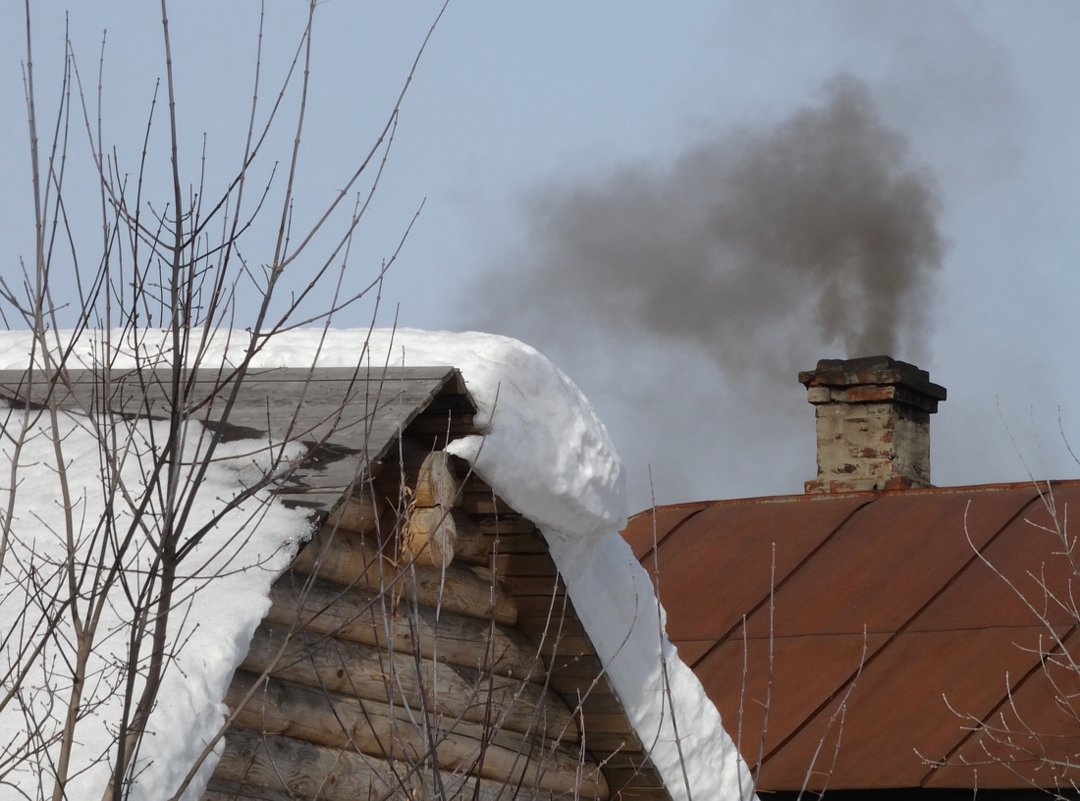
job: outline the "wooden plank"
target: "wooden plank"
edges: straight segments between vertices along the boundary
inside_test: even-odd
[[[357,369],[350,367],[250,367],[247,373],[247,379],[264,382],[311,382],[373,383],[399,381],[427,381],[450,382],[453,376],[460,374],[452,366],[391,366],[373,365]],[[69,365],[64,383],[74,386],[100,386],[104,369],[73,368]],[[194,371],[185,370],[182,377],[197,384],[217,384],[223,376],[228,376],[229,371],[212,368],[202,368]],[[25,387],[31,374],[22,369],[0,369],[0,387]],[[167,386],[171,383],[173,371],[166,367],[148,366],[141,371],[146,376],[156,376],[159,384]],[[112,383],[135,384],[137,371],[130,368],[111,370]],[[45,373],[39,369],[33,373],[34,383],[43,383]],[[149,377],[145,383],[152,383]]]
[[[257,673],[268,672],[280,678],[352,697],[394,702],[412,709],[427,709],[449,718],[481,723],[492,720],[499,721],[502,728],[517,732],[541,732],[546,739],[560,738],[565,742],[577,742],[578,733],[569,708],[555,692],[546,692],[542,685],[452,666],[442,661],[417,660],[410,654],[391,654],[378,647],[300,632],[290,634],[286,628],[264,623],[256,631],[242,667]]]
[[[548,667],[548,684],[581,720],[585,747],[594,760],[602,764],[613,798],[643,801],[670,801],[670,796],[642,748],[620,702],[613,692],[590,640],[566,595],[565,585],[557,575],[546,542],[537,530],[528,531],[529,521],[522,518],[513,523],[528,533],[498,539],[503,551],[491,558],[491,568],[517,601],[519,614],[518,627],[538,644]],[[485,521],[487,529],[512,518],[487,514],[500,505],[477,492],[463,503],[477,521]]]
[[[550,662],[554,657],[573,657],[581,655],[590,655],[594,653],[591,643],[586,636],[578,635],[568,635],[553,628],[549,631],[537,633],[525,632],[534,643],[546,662]]]
[[[602,762],[613,754],[623,751],[632,745],[634,739],[621,732],[608,732],[599,730],[586,732],[586,748],[593,758]]]
[[[554,627],[545,633],[541,650],[545,658],[555,654],[566,656],[589,655],[594,653],[591,641],[586,635],[576,635],[564,633]]]
[[[646,788],[628,788],[620,791],[613,791],[611,798],[615,801],[671,801],[671,796],[667,794],[667,790]]]
[[[505,587],[516,597],[524,596],[540,596],[549,598],[558,595],[565,594],[565,586],[561,578],[546,576],[508,576],[501,579]]]
[[[522,543],[531,542],[533,552],[547,552],[547,544],[534,524],[525,518],[519,516],[503,515],[486,515],[472,514],[471,517],[484,535],[491,537],[501,536],[502,540],[515,541]]]
[[[304,374],[310,373],[312,381],[325,382],[348,382],[353,380],[352,373],[356,373],[356,380],[370,383],[398,381],[447,381],[452,374],[457,372],[455,368],[448,366],[392,366],[373,365],[355,370],[351,367],[331,367],[299,368],[295,367],[253,368],[249,369],[249,375],[261,381],[305,381]],[[201,381],[205,380],[203,371],[197,371],[197,380]]]
[[[589,653],[581,654],[562,654],[555,657],[548,669],[553,676],[571,676],[580,678],[601,676],[605,673],[603,666],[594,652],[591,649]]]
[[[581,708],[586,715],[597,714],[625,714],[625,710],[615,694],[605,687],[598,685],[585,695],[581,702]]]
[[[538,634],[586,637],[587,633],[583,625],[575,615],[564,613],[566,612],[557,605],[551,610],[551,614],[547,614],[548,610],[544,609],[541,614],[518,616],[518,628],[532,638]],[[591,646],[588,652],[592,652]]]
[[[642,788],[659,789],[664,789],[663,782],[655,772],[647,767],[625,768],[609,768],[605,766],[604,772],[611,787],[619,791]]]
[[[546,543],[532,532],[519,534],[511,532],[498,534],[481,529],[476,523],[476,518],[459,508],[453,511],[454,518],[458,533],[455,556],[472,564],[498,569],[500,574],[505,573],[513,555],[517,554],[538,555],[546,553]]]
[[[339,410],[348,409],[347,422],[369,418],[377,409],[406,405],[432,398],[453,372],[451,368],[424,369],[392,368],[381,378],[351,380],[351,368],[326,368],[317,370],[309,382],[307,369],[278,368],[254,373],[246,377],[229,421],[237,425],[249,425],[266,432],[268,418],[272,427],[285,425],[278,415],[267,415],[268,410],[289,412],[284,420],[292,420],[293,411],[300,409],[298,420],[319,424],[337,418]],[[115,413],[135,414],[145,409],[157,414],[167,414],[170,407],[172,370],[114,371],[107,386],[102,383],[102,374],[84,370],[70,370],[64,383],[56,385],[53,391],[59,403],[67,409],[99,407],[103,399]],[[215,406],[222,412],[221,404],[231,391],[231,383],[222,385],[218,371],[201,370],[189,384],[185,375],[185,403],[189,408]],[[31,389],[24,371],[0,371],[0,386],[6,396],[43,404],[49,389],[39,372]],[[221,416],[198,414],[200,418],[219,420]]]
[[[589,740],[589,730],[602,731],[611,734],[619,733],[628,738],[635,737],[635,732],[623,713],[613,713],[609,714],[597,713],[586,718],[586,725],[585,734],[587,747]]]
[[[567,613],[566,608],[568,598],[564,591],[556,594],[538,595],[513,595],[518,610],[519,618],[526,616],[531,617],[542,616],[546,618],[549,614],[556,618]]]
[[[530,534],[516,534],[511,532],[493,536],[487,532],[483,532],[492,543],[492,551],[495,557],[494,565],[502,572],[513,556],[518,554],[529,555],[543,554],[547,552],[547,546],[541,537]]]
[[[645,788],[630,788],[618,792],[611,797],[615,799],[619,801],[671,801],[671,797],[666,790]]]
[[[525,553],[502,554],[498,559],[499,571],[502,576],[541,576],[554,578],[558,571],[552,559],[548,553],[529,554]]]
[[[473,434],[476,430],[472,417],[456,417],[449,419],[439,419],[428,416],[419,416],[410,423],[409,430],[415,434],[433,437],[432,444],[437,448],[442,448],[446,446],[447,442],[459,437]]]
[[[606,756],[606,765],[615,768],[625,769],[637,772],[652,770],[648,763],[648,758],[644,752],[639,749],[635,750],[632,746],[624,746],[624,747]]]
[[[602,674],[602,667],[598,658],[592,654],[584,655],[559,655],[550,660],[548,667],[549,681],[553,687],[560,682],[559,692],[567,692],[562,687],[568,687],[571,692],[583,691],[590,686],[594,679]]]
[[[521,785],[566,793],[576,789],[587,797],[606,795],[606,782],[594,763],[581,762],[576,754],[557,744],[538,747],[532,735],[499,730],[498,724],[477,724],[406,709],[370,699],[358,699],[277,680],[260,681],[256,675],[240,671],[234,678],[224,701],[235,713],[234,725],[266,734],[288,737],[343,751],[354,751],[391,760],[408,760],[424,754],[440,770],[466,773],[510,785]],[[249,702],[241,706],[243,698],[250,696]]]
[[[489,494],[480,492],[470,492],[467,487],[463,492],[460,504],[469,514],[488,515],[497,515],[504,516],[509,520],[519,519],[519,515],[508,505],[503,501]]]

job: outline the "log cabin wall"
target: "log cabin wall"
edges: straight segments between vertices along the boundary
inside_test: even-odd
[[[234,714],[223,755],[203,799],[334,801],[385,798],[438,799],[670,799],[610,687],[537,527],[497,498],[489,486],[443,450],[450,439],[480,431],[459,375],[411,420],[402,436],[319,528],[272,590],[272,604],[225,699]]]

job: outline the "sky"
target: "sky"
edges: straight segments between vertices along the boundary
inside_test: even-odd
[[[1058,430],[1080,446],[1080,380],[1074,367],[1080,228],[1073,223],[1080,179],[1075,87],[1080,84],[1079,5],[1071,2],[749,2],[745,0],[515,4],[486,0],[450,1],[410,83],[377,192],[353,242],[347,285],[358,288],[379,273],[418,208],[423,207],[383,285],[378,321],[428,329],[490,330],[522,338],[552,358],[593,400],[627,466],[632,505],[800,492],[814,473],[813,412],[795,375],[825,358],[887,354],[925,368],[950,394],[932,423],[933,481],[941,486],[1080,474]],[[378,137],[440,3],[364,3],[325,0],[316,11],[308,111],[297,183],[296,225],[314,219]],[[193,181],[203,169],[210,190],[225,186],[241,150],[252,90],[258,4],[189,1],[171,9],[182,171]],[[71,6],[69,23],[76,62],[92,105],[104,29],[103,130],[127,174],[136,168],[156,79],[164,75],[160,14],[154,4],[114,0]],[[25,28],[3,29],[0,95],[7,113],[0,170],[0,273],[12,277],[33,245],[23,78]],[[31,2],[38,104],[55,109],[63,53],[64,3]],[[266,4],[262,103],[285,72],[304,23],[305,3]],[[95,192],[81,123],[73,128],[66,205],[87,213],[73,228],[82,254],[95,252]],[[162,196],[168,156],[156,139],[148,156],[147,197]],[[330,240],[320,239],[291,269],[298,287]],[[373,312],[367,300],[334,319],[341,327],[367,324]],[[285,124],[267,142],[274,159],[286,161],[293,130]],[[246,256],[253,265],[270,260],[272,228]]]

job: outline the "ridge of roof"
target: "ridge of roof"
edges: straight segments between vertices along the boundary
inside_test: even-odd
[[[688,514],[713,507],[794,503],[825,503],[832,501],[859,498],[876,499],[880,498],[919,497],[930,495],[951,495],[967,493],[988,493],[1024,489],[1032,489],[1043,493],[1049,488],[1080,486],[1080,478],[1072,479],[1030,479],[1025,481],[878,490],[868,490],[817,494],[801,493],[755,496],[725,499],[707,499],[669,504],[659,504],[633,513],[628,520],[635,521],[656,511],[675,511],[686,510]]]

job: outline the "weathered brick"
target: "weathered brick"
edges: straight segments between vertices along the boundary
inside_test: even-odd
[[[929,416],[946,396],[944,388],[930,382],[928,374],[912,365],[885,357],[864,359],[819,361],[817,370],[799,373],[799,380],[807,387],[808,401],[816,407],[818,478],[805,483],[807,493],[824,493],[926,486],[930,484],[930,455]]]

